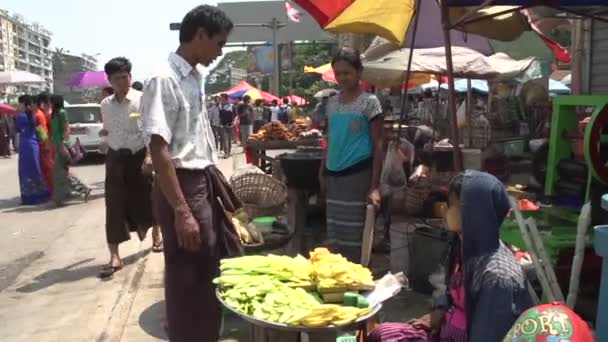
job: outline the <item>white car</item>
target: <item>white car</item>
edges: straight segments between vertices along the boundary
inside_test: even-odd
[[[99,134],[103,127],[101,113],[99,104],[91,103],[87,104],[73,104],[65,106],[70,124],[70,134],[72,138],[79,138],[81,145],[87,153],[100,153],[100,147],[102,140]]]

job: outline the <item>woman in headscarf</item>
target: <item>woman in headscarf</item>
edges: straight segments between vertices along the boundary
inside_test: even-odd
[[[53,112],[51,121],[52,143],[56,152],[55,157],[53,173],[53,178],[54,188],[52,192],[52,199],[55,205],[60,206],[68,199],[75,196],[82,196],[87,203],[91,190],[86,186],[75,176],[69,173],[69,165],[71,157],[65,145],[69,142],[70,133],[68,115],[64,108],[64,100],[62,96],[56,95],[51,95],[51,103],[53,108]]]
[[[447,228],[456,235],[450,245],[449,257],[446,266],[446,293],[438,299],[432,313],[406,323],[383,323],[370,334],[368,341],[423,342],[431,341],[448,342],[480,342],[501,341],[521,313],[532,306],[532,300],[526,286],[526,280],[523,271],[510,250],[499,238],[499,228],[510,208],[507,194],[501,182],[493,176],[486,173],[468,170],[454,178],[449,187],[448,195]]]
[[[17,115],[16,128],[19,135],[19,154],[18,167],[21,195],[21,203],[25,205],[33,205],[47,202],[50,196],[49,191],[43,178],[39,158],[40,154],[37,133],[38,122],[36,117],[33,112],[34,100],[30,95],[23,95],[18,98],[19,104],[19,114]]]

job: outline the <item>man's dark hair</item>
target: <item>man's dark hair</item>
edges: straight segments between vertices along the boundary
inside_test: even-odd
[[[246,96],[243,96],[242,100],[244,101],[242,102],[247,102],[251,100],[251,97],[249,95],[245,95]]]
[[[187,43],[193,40],[199,28],[204,28],[209,37],[223,32],[228,33],[233,29],[233,23],[222,10],[215,6],[207,5],[201,5],[196,7],[186,14],[181,23],[179,37],[180,43]]]
[[[132,69],[132,64],[127,58],[123,57],[116,57],[107,62],[104,67],[104,71],[109,79],[112,75],[119,72],[126,72],[130,74]]]
[[[283,104],[287,104],[285,105],[289,104],[289,100],[286,96],[284,99],[283,97]]]
[[[31,106],[34,102],[34,100],[32,96],[28,95],[22,95],[18,97],[18,103],[19,103],[25,106]]]
[[[28,95],[20,95],[18,99],[18,103],[19,103],[26,107],[32,106],[34,104],[35,100],[32,96]],[[28,120],[31,127],[33,128],[37,125],[36,119],[33,114],[31,110],[26,109],[25,109],[27,116]]]
[[[143,84],[141,82],[137,81],[135,81],[134,83],[133,81],[132,88],[139,91],[143,91]]]
[[[61,95],[53,94],[51,97],[50,101],[52,105],[53,109],[53,115],[54,115],[63,109],[64,109],[64,99]]]
[[[272,103],[274,106],[278,105],[278,102],[275,98],[273,101],[272,99]]]
[[[50,104],[51,98],[49,93],[44,92],[37,95],[36,99],[36,103],[38,107],[41,107],[43,103],[44,104]]]
[[[225,93],[221,93],[223,94],[220,94],[220,98],[225,99],[229,98],[227,97],[229,96]]]

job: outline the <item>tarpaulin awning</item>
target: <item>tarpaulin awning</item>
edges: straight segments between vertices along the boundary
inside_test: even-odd
[[[245,96],[249,96],[253,102],[257,100],[261,99],[265,102],[269,103],[275,100],[279,101],[279,98],[267,92],[260,90],[256,88],[251,88],[249,89],[243,89],[232,92],[225,92],[229,98],[235,99],[239,99]]]
[[[79,88],[94,88],[111,86],[107,79],[106,73],[103,71],[86,71],[74,73],[70,79],[65,83],[65,86]]]
[[[471,82],[471,89],[474,91],[485,94],[489,92],[488,82],[486,80],[472,79]],[[459,93],[466,93],[468,90],[468,79],[455,79],[455,91]],[[447,84],[442,84],[440,89],[448,90]]]
[[[291,105],[292,104],[297,104],[295,105],[301,106],[307,104],[308,102],[305,98],[295,95],[289,95],[287,97]]]
[[[44,79],[37,75],[26,71],[18,70],[11,71],[6,71],[0,72],[0,84],[3,85],[31,84],[38,83],[44,83]]]
[[[246,81],[244,80],[242,81],[239,82],[239,83],[227,90],[213,95],[216,96],[222,94],[220,93],[225,93],[227,94],[232,93],[245,89],[250,90],[248,89],[252,89],[256,88],[254,87]]]
[[[1,103],[0,104],[0,114],[5,114],[12,115],[16,114],[17,110],[13,107],[7,104]]]
[[[532,79],[542,77],[539,64],[534,58],[528,58],[521,60],[514,60],[505,54],[501,53],[488,57],[476,51],[461,47],[452,47],[455,77],[478,79],[510,79],[522,82]],[[409,58],[410,50],[404,49],[393,51],[377,59],[365,61],[362,79],[372,83],[377,82],[392,83],[396,85],[401,83],[406,72]],[[443,75],[447,74],[447,68],[444,48],[433,48],[431,49],[414,49],[411,67],[411,73],[421,73]]]

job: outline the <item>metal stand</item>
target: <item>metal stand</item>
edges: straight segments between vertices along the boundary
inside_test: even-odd
[[[597,341],[608,341],[608,320],[608,224],[594,227],[595,232],[594,237],[594,246],[597,255],[603,258],[602,267],[602,272],[598,305],[595,329],[595,336]],[[608,210],[608,195],[604,195],[602,198],[602,207],[604,210]]]

